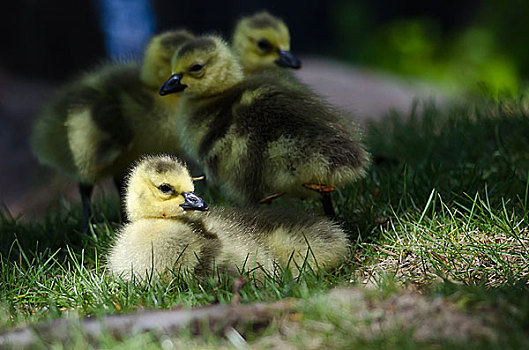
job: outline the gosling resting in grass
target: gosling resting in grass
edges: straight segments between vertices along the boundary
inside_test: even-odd
[[[242,270],[273,273],[278,266],[287,266],[298,271],[304,263],[329,269],[337,266],[348,253],[348,241],[342,229],[328,219],[308,215],[303,212],[280,209],[246,209],[208,208],[206,203],[193,193],[193,182],[185,166],[176,159],[168,156],[145,157],[131,172],[126,189],[126,211],[130,221],[120,231],[108,257],[108,264],[110,272],[125,279],[131,279],[133,275],[141,280],[153,277],[170,278],[173,272],[184,270],[194,273],[207,273],[217,268],[228,273],[238,274]]]
[[[290,50],[290,36],[288,28],[282,20],[273,16],[267,12],[260,12],[250,16],[244,17],[237,23],[232,40],[232,46],[234,51],[238,56],[246,76],[258,73],[262,71],[277,67],[290,68],[297,69],[301,68],[301,62]]]
[[[171,31],[155,36],[146,50],[144,63],[141,67],[134,63],[117,63],[105,65],[74,80],[61,91],[53,102],[40,114],[35,123],[31,140],[33,151],[39,161],[71,177],[79,182],[83,208],[83,230],[86,232],[90,215],[90,196],[94,184],[106,176],[113,177],[120,193],[122,189],[122,179],[131,163],[141,155],[156,152],[181,153],[175,127],[167,106],[173,107],[177,102],[177,96],[170,100],[160,98],[157,93],[159,87],[170,75],[170,61],[175,49],[186,40],[192,38],[191,34],[185,31]]]
[[[160,89],[161,96],[180,92],[182,96],[175,111],[180,140],[190,158],[198,160],[205,169],[207,181],[218,184],[231,199],[239,203],[255,203],[267,196],[279,193],[302,198],[313,196],[317,193],[308,189],[303,185],[323,185],[341,187],[363,177],[369,162],[369,155],[360,139],[360,133],[356,125],[339,111],[328,105],[308,89],[281,79],[275,74],[262,73],[243,78],[241,65],[225,43],[217,36],[205,36],[186,42],[175,54],[172,65],[174,74]]]

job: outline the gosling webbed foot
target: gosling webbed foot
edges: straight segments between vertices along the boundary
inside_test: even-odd
[[[258,201],[260,202],[257,203],[262,204],[270,204],[273,200],[282,196],[286,194],[286,192],[282,192],[280,193],[276,193],[265,197]]]
[[[310,190],[312,190],[321,193],[327,193],[334,192],[336,187],[327,185],[322,184],[304,183],[302,186]]]

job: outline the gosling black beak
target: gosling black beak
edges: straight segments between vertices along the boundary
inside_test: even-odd
[[[279,59],[275,61],[276,64],[282,67],[297,69],[301,68],[301,61],[293,55],[290,51],[278,50],[279,58]]]
[[[183,84],[181,84],[181,80],[183,76],[182,72],[181,74],[174,74],[160,87],[159,92],[160,95],[164,96],[168,94],[175,93],[182,91],[186,88],[187,88],[187,85]]]
[[[195,210],[204,211],[208,210],[208,205],[204,200],[197,196],[193,193],[189,192],[183,192],[182,195],[184,196],[185,202],[179,205],[185,210]]]

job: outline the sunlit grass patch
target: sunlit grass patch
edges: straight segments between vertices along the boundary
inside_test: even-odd
[[[455,202],[449,206],[438,193],[433,190],[430,199],[422,213],[405,213],[391,219],[378,244],[370,244],[373,254],[367,257],[366,266],[361,267],[358,272],[367,281],[374,279],[381,272],[393,272],[398,279],[405,283],[414,283],[418,285],[424,285],[443,279],[469,284],[479,284],[489,286],[498,286],[510,280],[529,280],[529,232],[524,217],[526,213],[519,217],[513,209],[507,211],[505,202],[501,211],[493,209],[488,202],[477,195],[466,205]]]
[[[119,209],[117,197],[96,200],[96,218],[87,235],[80,232],[81,212],[79,205],[64,203],[49,212],[43,222],[22,222],[5,211],[0,212],[0,326],[4,331],[48,321],[183,308],[220,304],[270,302],[292,299],[300,302],[300,308],[254,333],[243,334],[250,345],[265,348],[274,342],[299,348],[338,347],[360,347],[421,348],[431,345],[450,348],[468,346],[468,338],[454,336],[461,327],[446,323],[453,315],[460,324],[476,325],[467,332],[485,344],[527,344],[525,331],[529,325],[529,293],[529,236],[527,221],[529,217],[529,121],[526,104],[511,98],[498,103],[488,101],[441,110],[431,106],[415,110],[406,118],[394,115],[369,126],[366,131],[367,141],[373,154],[373,165],[365,179],[334,194],[338,219],[351,238],[351,257],[335,270],[327,272],[305,266],[301,274],[286,273],[270,274],[260,281],[247,274],[241,289],[233,289],[238,278],[217,273],[205,277],[174,270],[173,279],[163,283],[154,278],[144,283],[127,282],[108,274],[105,267],[106,254],[119,226]],[[123,343],[109,335],[97,340],[95,347],[162,347],[163,343],[191,347],[235,346],[226,335],[202,334],[198,337],[184,333],[132,335]],[[64,342],[57,340],[62,346],[91,346],[95,344],[81,335]],[[319,201],[286,202],[282,204],[320,211]],[[215,190],[205,190],[205,199],[212,203],[225,203]],[[354,289],[344,305],[336,295],[335,288]],[[435,319],[436,310],[446,318]],[[415,334],[430,334],[426,338]]]

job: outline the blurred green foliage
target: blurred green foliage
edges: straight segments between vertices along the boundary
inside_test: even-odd
[[[387,14],[380,14],[386,6],[384,1],[368,2],[357,0],[350,1],[342,0],[334,3],[331,14],[339,57],[366,65],[406,75],[416,76],[435,81],[448,88],[459,87],[468,90],[480,89],[485,85],[490,91],[516,92],[529,77],[529,46],[527,42],[529,35],[529,1],[515,0],[507,2],[498,0],[487,0],[470,5],[471,16],[463,17],[462,23],[452,23],[440,14],[433,11],[418,11],[419,15],[407,16],[391,13],[388,18],[379,18]],[[453,11],[461,11],[454,6]]]

